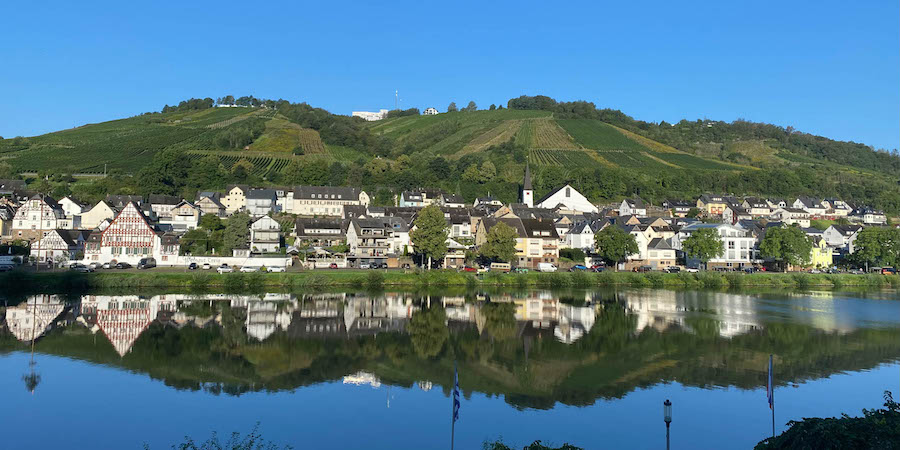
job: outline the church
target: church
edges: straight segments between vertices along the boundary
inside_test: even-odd
[[[584,213],[598,213],[598,208],[591,203],[588,199],[569,184],[564,185],[553,190],[542,198],[535,205],[530,171],[530,167],[526,164],[524,179],[520,195],[520,201],[529,207],[534,207],[548,209],[558,209],[556,208]]]

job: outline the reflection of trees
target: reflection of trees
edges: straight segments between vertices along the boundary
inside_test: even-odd
[[[408,330],[411,336],[412,343],[417,355],[424,358],[434,358],[441,352],[449,336],[449,331],[446,326],[446,315],[443,308],[435,307],[427,309],[421,310],[413,315],[408,326]]]
[[[500,341],[504,341],[515,337],[516,333],[515,308],[514,304],[510,303],[503,303],[489,302],[482,306],[481,311],[485,319],[485,329],[491,337]]]

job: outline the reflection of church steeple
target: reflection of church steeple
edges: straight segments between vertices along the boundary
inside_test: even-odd
[[[531,179],[530,166],[526,163],[525,173],[520,197],[520,201],[529,207],[533,207],[533,191]]]

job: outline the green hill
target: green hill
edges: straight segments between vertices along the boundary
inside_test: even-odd
[[[511,99],[508,108],[422,116],[415,111],[393,112],[388,119],[372,122],[333,114],[306,104],[265,101],[266,107],[208,108],[212,102],[187,101],[162,113],[153,113],[31,137],[0,140],[0,177],[23,173],[60,174],[101,174],[105,169],[119,178],[106,184],[142,193],[156,192],[188,195],[198,189],[215,189],[234,182],[265,184],[355,184],[376,194],[376,203],[388,203],[398,190],[430,185],[463,195],[468,200],[489,193],[506,201],[515,201],[526,162],[532,166],[538,196],[567,181],[594,200],[614,200],[635,194],[656,202],[668,197],[691,197],[707,191],[780,196],[812,195],[836,196],[893,211],[900,210],[900,157],[859,144],[835,141],[770,125],[745,122],[682,121],[675,125],[640,122],[618,111],[598,109],[587,102],[560,102],[541,96]],[[79,187],[51,185],[44,188],[78,191]],[[184,173],[169,174],[175,165]]]

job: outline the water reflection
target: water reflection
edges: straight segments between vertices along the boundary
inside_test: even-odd
[[[5,309],[0,334],[0,352],[25,351],[32,346],[39,352],[77,358],[147,374],[173,387],[236,395],[248,391],[290,389],[326,381],[373,386],[418,386],[424,390],[449,385],[453,360],[459,363],[463,389],[501,396],[517,407],[550,408],[557,402],[583,406],[602,398],[619,397],[637,388],[674,380],[687,385],[757,387],[765,384],[765,361],[769,352],[776,355],[782,383],[802,381],[844,371],[870,368],[900,357],[900,302],[875,296],[862,298],[835,293],[794,295],[652,290],[619,291],[589,291],[467,292],[454,296],[405,292],[236,295],[230,294],[130,296],[85,295],[73,302],[54,295],[36,295]],[[29,380],[40,380],[32,369]]]

